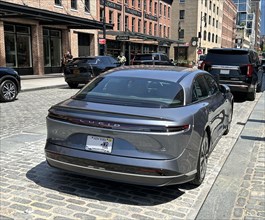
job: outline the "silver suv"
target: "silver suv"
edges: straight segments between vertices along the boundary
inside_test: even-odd
[[[215,49],[209,49],[205,59],[201,65],[201,69],[205,70],[214,75],[219,82],[223,84],[227,84],[230,88],[232,92],[243,92],[247,93],[247,98],[250,100],[254,100],[257,92],[261,91],[263,73],[258,55],[256,51],[249,49],[220,48]]]

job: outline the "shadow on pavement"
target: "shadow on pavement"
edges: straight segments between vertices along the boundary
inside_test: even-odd
[[[42,162],[27,172],[26,177],[40,186],[45,188],[80,197],[92,199],[109,202],[113,202],[131,205],[136,205],[143,206],[141,205],[152,206],[167,203],[179,197],[185,193],[184,190],[189,190],[194,188],[194,186],[190,184],[185,184],[172,186],[160,187],[152,187],[133,185],[90,178],[88,177],[66,172],[50,167],[46,162]]]

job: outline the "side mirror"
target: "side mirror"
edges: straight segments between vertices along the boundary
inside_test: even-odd
[[[220,84],[219,87],[221,92],[224,94],[230,93],[230,89],[227,85],[223,84]]]

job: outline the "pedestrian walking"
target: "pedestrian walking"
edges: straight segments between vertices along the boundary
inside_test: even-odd
[[[121,66],[125,65],[125,64],[127,60],[122,51],[118,57],[117,56],[118,61],[121,65]]]

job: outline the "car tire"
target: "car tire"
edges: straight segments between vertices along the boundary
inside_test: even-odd
[[[68,86],[71,88],[77,88],[79,84],[80,83],[68,82]]]
[[[209,142],[207,133],[205,132],[201,143],[199,155],[197,165],[197,172],[194,180],[191,181],[192,184],[198,186],[202,183],[206,175],[207,166],[208,160],[209,146]]]
[[[2,82],[0,86],[0,101],[7,102],[8,102],[12,101],[16,99],[18,93],[18,89],[16,83],[11,80],[6,80]]]
[[[250,101],[254,101],[256,97],[256,89],[254,89],[254,91],[248,93],[247,96],[248,100]]]

